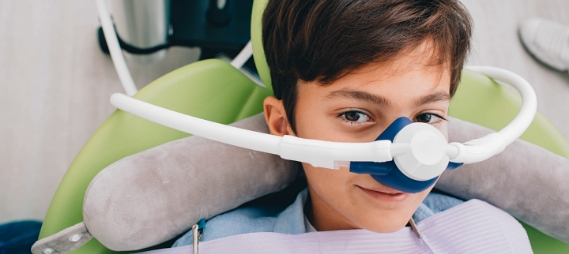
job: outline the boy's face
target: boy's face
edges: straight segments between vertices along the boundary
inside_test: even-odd
[[[281,101],[271,97],[265,100],[265,115],[272,134],[279,135],[295,135],[299,137],[312,139],[345,142],[369,142],[375,140],[394,119],[404,116],[414,121],[431,123],[447,137],[447,124],[446,120],[449,104],[450,74],[447,68],[431,63],[430,50],[424,45],[398,57],[394,61],[370,64],[326,86],[319,85],[315,82],[299,82],[295,113],[296,133],[289,127]],[[380,184],[369,175],[350,173],[348,168],[333,170],[314,167],[308,164],[303,164],[308,182],[312,206],[307,207],[307,216],[317,230],[335,230],[363,228],[377,232],[394,232],[404,227],[412,215],[431,189],[415,194],[403,193]]]

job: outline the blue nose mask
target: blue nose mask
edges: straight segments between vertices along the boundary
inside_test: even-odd
[[[418,181],[410,178],[401,172],[394,161],[389,161],[380,163],[370,162],[350,162],[350,172],[361,174],[369,174],[378,182],[384,185],[397,190],[409,193],[415,193],[423,191],[434,185],[438,178],[438,176],[425,181]],[[406,126],[413,123],[411,120],[405,117],[400,117],[393,122],[376,140],[388,140],[392,142],[394,141],[396,135]],[[464,163],[457,163],[449,162],[449,163],[446,169],[451,170],[460,167]]]

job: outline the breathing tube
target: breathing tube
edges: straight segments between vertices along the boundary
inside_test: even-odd
[[[446,139],[439,130],[429,124],[413,122],[405,117],[398,118],[373,142],[356,143],[352,142],[336,142],[308,139],[288,135],[278,136],[238,128],[205,120],[166,109],[135,99],[124,94],[116,93],[111,96],[111,102],[115,107],[143,118],[174,129],[223,143],[257,151],[278,155],[282,158],[311,164],[312,166],[336,170],[342,167],[348,167],[352,173],[369,174],[377,181],[384,185],[404,192],[415,193],[429,188],[446,169],[454,169],[461,165],[483,161],[501,152],[527,129],[534,118],[537,108],[536,96],[530,84],[518,75],[502,69],[491,67],[466,67],[469,69],[489,76],[497,80],[510,84],[520,93],[523,101],[521,109],[517,115],[508,125],[498,132],[463,143],[447,143]]]

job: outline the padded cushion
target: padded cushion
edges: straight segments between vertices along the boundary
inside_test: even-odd
[[[567,181],[569,177],[569,159],[554,154],[538,146],[522,140],[516,140],[501,153],[485,161],[464,165],[458,169],[445,172],[436,184],[435,188],[463,199],[479,199],[490,203],[509,213],[520,220],[550,235],[569,243],[569,229],[566,222],[569,221],[569,185]],[[464,142],[482,137],[493,131],[467,122],[452,118],[449,122],[449,139],[454,142]],[[548,237],[550,244],[567,245],[558,240]],[[534,229],[524,224],[528,228],[538,232]]]
[[[109,248],[115,250],[137,250],[162,243],[186,231],[201,218],[207,219],[235,208],[258,197],[281,190],[290,184],[296,177],[300,164],[292,161],[286,161],[277,156],[232,146],[195,136],[179,139],[125,158],[114,163],[99,173],[92,181],[86,193],[83,208],[84,222],[91,235]],[[262,114],[237,122],[234,126],[268,134],[268,128]]]
[[[189,136],[190,135],[148,121],[122,111],[117,110],[101,125],[83,147],[70,166],[57,190],[48,210],[40,235],[40,239],[54,234],[64,229],[83,221],[82,210],[83,201],[87,187],[97,173],[114,162],[129,155],[137,153],[167,142]],[[262,112],[262,102],[270,93],[267,89],[260,87],[229,64],[220,60],[211,59],[194,63],[178,69],[156,80],[139,91],[134,97],[141,100],[186,114],[225,124],[229,124],[239,120]],[[114,253],[94,239],[73,253]]]

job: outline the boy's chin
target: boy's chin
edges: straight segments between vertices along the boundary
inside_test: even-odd
[[[391,233],[399,231],[407,225],[410,219],[411,218],[404,217],[400,217],[398,218],[394,218],[389,220],[373,221],[368,221],[361,223],[360,224],[361,227],[369,231],[375,232],[378,233]]]

